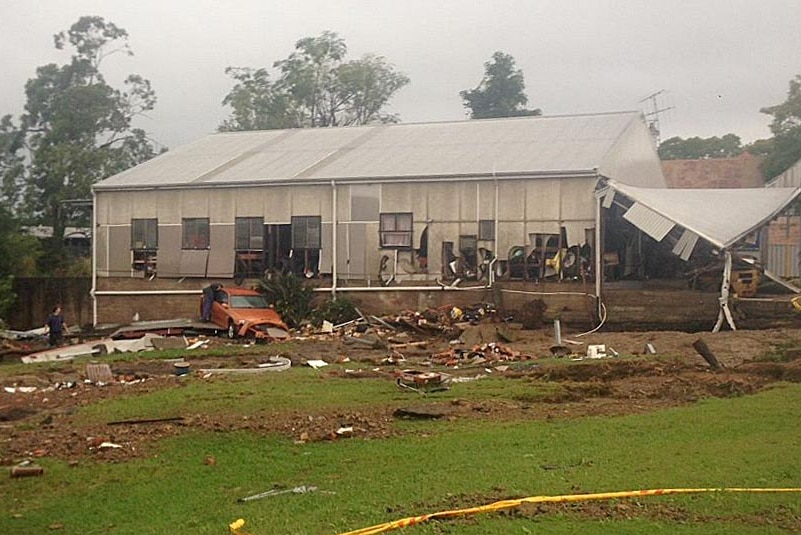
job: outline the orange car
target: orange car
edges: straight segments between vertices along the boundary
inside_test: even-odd
[[[282,340],[289,338],[289,329],[280,316],[269,304],[264,295],[256,291],[237,287],[233,288],[219,287],[214,290],[212,304],[209,318],[211,322],[225,329],[229,338],[233,339],[239,337],[251,337],[259,339]]]

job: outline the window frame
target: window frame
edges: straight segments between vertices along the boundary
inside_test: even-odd
[[[291,248],[294,250],[322,250],[322,220],[321,216],[291,216]]]
[[[134,271],[140,271],[147,275],[156,273],[157,269],[158,235],[158,218],[131,218],[131,240],[130,244],[131,256],[131,266]],[[138,239],[141,235],[142,241]]]
[[[237,251],[264,251],[264,218],[255,216],[253,217],[235,217],[234,249]],[[247,230],[246,236],[239,234],[246,224]],[[254,246],[253,239],[258,238],[260,242],[259,246]],[[241,245],[247,245],[243,248]]]
[[[131,218],[131,237],[130,248],[134,251],[154,251],[158,250],[158,218]],[[137,246],[137,234],[143,234],[142,246]],[[142,232],[137,233],[137,227],[139,223],[145,226],[139,230]],[[152,232],[153,243],[149,243],[149,239]],[[152,224],[152,228],[147,228]]]
[[[210,249],[210,221],[208,217],[197,217],[195,218],[182,218],[182,231],[181,246],[182,250],[206,250]],[[193,228],[195,225],[200,225],[196,228]]]
[[[379,214],[379,248],[384,249],[409,250],[414,249],[414,219],[413,212],[383,212]],[[403,228],[406,227],[408,222],[408,228]]]

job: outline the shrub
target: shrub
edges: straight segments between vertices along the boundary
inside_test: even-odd
[[[305,284],[303,279],[290,273],[291,274],[275,274],[260,280],[259,289],[274,306],[276,311],[281,315],[283,320],[291,327],[298,327],[302,322],[311,318],[313,310],[311,303],[314,296],[313,288]]]
[[[346,298],[337,297],[339,298],[325,301],[314,312],[314,318],[315,324],[320,324],[326,320],[336,325],[350,321],[361,317],[353,302]]]

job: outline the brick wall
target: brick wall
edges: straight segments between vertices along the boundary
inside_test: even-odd
[[[493,290],[461,291],[443,291],[437,287],[428,292],[394,291],[388,290],[375,293],[339,291],[338,296],[349,298],[366,314],[380,315],[407,310],[419,310],[448,304],[466,306],[482,302],[492,302],[502,311],[517,311],[529,300],[540,298],[549,306],[544,315],[547,322],[559,317],[564,325],[579,329],[592,326],[596,301],[589,295],[595,291],[592,285],[569,283],[543,283],[537,284],[503,281]],[[692,327],[695,323],[706,328],[712,325],[717,317],[717,291],[703,292],[674,289],[623,289],[610,287],[603,292],[608,314],[607,329],[626,329],[646,326],[668,328]],[[191,318],[199,316],[200,290],[212,282],[231,282],[200,279],[157,279],[151,280],[125,278],[112,279],[100,278],[98,282],[98,290],[116,290],[139,291],[168,290],[197,291],[190,295],[144,295],[98,296],[98,323],[129,323],[137,312],[140,320]],[[68,325],[90,326],[92,322],[91,280],[87,278],[76,279],[18,278],[13,285],[18,297],[17,307],[7,320],[12,329],[24,330],[41,326],[52,307],[58,303],[62,304]],[[317,299],[327,299],[331,294],[319,293]],[[790,310],[789,305],[780,303],[781,310]],[[774,315],[776,311],[772,309],[761,314]],[[533,292],[547,295],[526,294],[517,292]],[[568,294],[550,295],[558,292],[572,292]]]

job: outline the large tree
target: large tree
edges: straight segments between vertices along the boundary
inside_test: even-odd
[[[801,75],[797,75],[794,79],[790,80],[786,102],[774,106],[763,108],[760,112],[774,116],[770,127],[773,137],[771,146],[763,165],[763,172],[767,178],[772,178],[780,174],[801,159]]]
[[[707,138],[694,137],[685,139],[680,137],[672,137],[659,144],[658,153],[662,160],[689,159],[722,158],[734,157],[740,155],[744,150],[739,136],[730,133],[720,137],[715,136]]]
[[[50,225],[54,232],[53,246],[57,248],[70,214],[65,201],[89,198],[91,185],[100,180],[153,157],[156,151],[143,130],[131,127],[134,117],[153,109],[157,99],[149,81],[133,73],[124,80],[122,89],[111,87],[101,71],[101,65],[108,56],[117,53],[132,54],[127,42],[128,35],[125,30],[97,16],[81,17],[68,31],[54,35],[56,49],[71,47],[74,52],[69,62],[62,65],[50,64],[39,67],[25,86],[27,101],[17,128],[7,119],[3,119],[0,132],[8,137],[9,149],[25,155],[25,167],[4,175],[4,192],[8,202],[23,214],[28,223]],[[7,154],[6,161],[18,166],[19,160]]]
[[[475,119],[521,116],[534,116],[543,114],[540,109],[529,110],[525,108],[528,98],[525,93],[525,84],[523,72],[516,67],[515,60],[511,55],[498,51],[493,54],[492,59],[484,64],[485,72],[484,76],[476,88],[460,92],[464,107],[470,110],[470,118]]]
[[[230,67],[225,71],[237,82],[223,101],[223,105],[230,106],[233,113],[219,127],[221,131],[310,127],[341,126],[374,123],[397,122],[397,116],[382,111],[396,92],[409,83],[409,78],[396,70],[384,57],[367,54],[356,60],[345,61],[347,50],[344,40],[335,33],[327,31],[316,37],[307,37],[297,41],[294,52],[287,58],[274,63],[278,78],[271,80],[268,68],[246,68]]]

